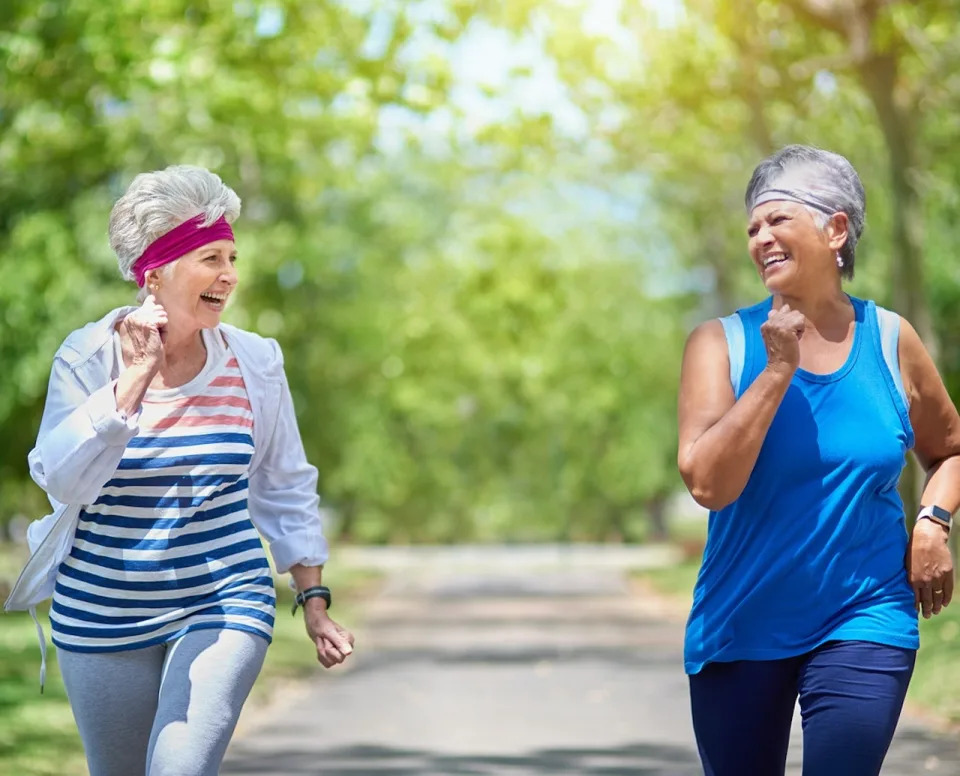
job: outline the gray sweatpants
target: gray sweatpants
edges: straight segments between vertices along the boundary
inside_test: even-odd
[[[58,661],[83,744],[91,776],[216,776],[245,700],[261,668],[268,644],[264,638],[239,630],[211,629],[192,632],[169,643],[137,649],[106,653],[80,653],[57,648]]]

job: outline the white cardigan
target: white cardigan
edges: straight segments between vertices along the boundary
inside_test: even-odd
[[[113,476],[128,442],[137,434],[139,413],[128,418],[117,411],[114,387],[121,371],[113,339],[115,322],[137,308],[125,306],[70,334],[55,355],[37,443],[29,455],[30,475],[47,493],[55,512],[30,524],[27,535],[31,556],[5,603],[5,610],[30,609],[53,594],[57,570],[71,549],[80,509],[96,500],[104,484]],[[318,512],[317,471],[306,459],[283,366],[282,353],[276,341],[221,323],[219,330],[237,357],[254,415],[253,435],[255,452],[250,465],[248,507],[252,522],[268,544],[278,572],[286,572],[293,565],[319,566],[327,561],[328,549]]]

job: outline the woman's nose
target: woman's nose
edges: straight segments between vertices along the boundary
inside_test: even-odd
[[[756,238],[759,244],[763,246],[767,246],[773,242],[773,237],[772,230],[765,226],[760,226],[756,236]]]

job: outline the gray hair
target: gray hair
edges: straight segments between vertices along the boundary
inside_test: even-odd
[[[801,145],[788,145],[757,164],[746,190],[745,203],[748,214],[759,205],[772,200],[789,200],[805,205],[821,229],[825,227],[831,215],[840,211],[847,215],[849,223],[848,238],[839,251],[842,261],[841,276],[853,278],[856,246],[865,224],[865,192],[858,174],[850,162],[841,155],[814,147]]]
[[[132,266],[151,243],[182,223],[198,215],[204,215],[204,226],[208,226],[223,216],[230,224],[240,215],[241,203],[237,194],[214,173],[203,168],[185,165],[176,165],[157,171],[137,175],[121,198],[114,205],[109,218],[109,242],[117,257],[119,269],[124,279],[135,280]]]

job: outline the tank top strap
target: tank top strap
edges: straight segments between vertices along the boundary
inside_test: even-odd
[[[760,326],[766,318],[772,305],[772,297],[749,307],[739,309],[733,314],[720,318],[724,330],[730,366],[730,380],[737,399],[749,386],[766,363],[765,351],[759,331]]]
[[[727,346],[729,365],[730,382],[735,394],[739,396],[738,392],[742,375],[745,357],[745,340],[743,320],[736,312],[719,319],[723,327]]]
[[[904,404],[908,406],[909,402],[904,387],[900,367],[898,350],[901,319],[899,315],[878,305],[874,304],[879,331],[881,349],[884,362],[894,381],[897,390]]]
[[[909,401],[905,391],[899,361],[898,344],[899,346],[900,319],[899,315],[876,304],[870,300],[865,300],[867,326],[874,344],[874,351],[887,388],[908,437],[908,449],[913,446],[914,439],[912,427],[909,417]]]

